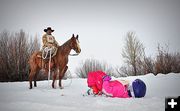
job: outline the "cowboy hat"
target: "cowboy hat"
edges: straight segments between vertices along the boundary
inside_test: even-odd
[[[46,31],[51,30],[53,32],[55,31],[50,28],[52,27],[47,27],[47,29],[44,29],[44,32],[48,32]]]

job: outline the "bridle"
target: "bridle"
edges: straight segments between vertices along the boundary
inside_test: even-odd
[[[80,53],[77,53],[73,54],[69,54],[69,56],[78,56],[79,54]],[[80,48],[79,43],[79,42],[76,38],[77,47]]]
[[[77,53],[73,54],[69,54],[69,56],[78,56],[79,54],[80,53]]]

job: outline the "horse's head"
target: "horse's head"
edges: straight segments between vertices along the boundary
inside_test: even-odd
[[[71,47],[78,55],[81,51],[81,49],[79,44],[78,35],[75,37],[73,33],[71,40]]]

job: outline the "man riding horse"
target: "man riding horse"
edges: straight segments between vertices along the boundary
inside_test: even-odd
[[[58,75],[59,81],[59,86],[61,89],[63,88],[61,82],[61,81],[64,76],[66,71],[67,71],[68,67],[67,65],[69,60],[69,56],[72,49],[73,50],[75,51],[77,55],[81,52],[81,49],[79,43],[78,35],[74,36],[76,35],[72,34],[71,38],[64,43],[60,46],[58,44],[55,39],[51,34],[54,30],[53,30],[49,27],[46,29],[43,30],[47,33],[42,37],[43,45],[43,47],[41,51],[36,51],[33,53],[32,54],[29,59],[29,65],[30,69],[28,70],[30,71],[29,76],[29,83],[30,87],[28,88],[32,89],[33,87],[32,81],[34,80],[34,87],[37,87],[36,81],[37,79],[37,75],[38,75],[40,70],[43,69],[45,70],[45,73],[43,74],[47,74],[49,72],[46,70],[50,69],[52,69],[48,71],[50,72],[49,75],[48,79],[50,79],[50,73],[52,73],[52,76],[51,76],[53,80],[52,84],[52,88],[56,88],[55,83],[56,78]],[[48,67],[44,67],[45,65],[46,63]],[[45,62],[46,61],[48,62]]]
[[[44,57],[43,59],[47,59],[47,57],[45,57],[48,52],[47,48],[48,49],[51,49],[51,55],[52,57],[56,55],[58,46],[59,46],[58,42],[56,41],[54,35],[53,37],[52,32],[53,32],[55,31],[50,28],[52,27],[47,27],[47,29],[43,29],[45,30],[43,31],[47,33],[43,35],[42,38],[43,45],[41,50],[41,54],[43,58]],[[44,60],[43,64],[42,65],[43,69],[41,70],[45,71],[47,60]]]
[[[53,32],[55,31],[51,29],[51,27],[46,28],[48,29],[44,29],[44,33],[45,32],[47,33],[42,36],[43,45],[43,49],[46,47],[53,47],[57,48],[59,45],[57,41],[56,42],[54,35],[53,37],[52,32]]]

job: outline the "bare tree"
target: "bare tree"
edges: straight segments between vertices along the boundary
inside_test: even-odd
[[[169,53],[169,47],[167,44],[165,48],[163,47],[162,47],[159,43],[157,48],[158,50],[158,55],[156,56],[155,63],[155,72],[156,74],[161,73],[166,74],[172,72],[174,72],[179,73],[180,71],[180,54],[177,52],[173,53]]]
[[[142,57],[143,49],[144,48],[142,43],[138,40],[134,32],[129,32],[128,31],[127,36],[125,40],[125,45],[123,50],[122,55],[125,60],[125,61],[128,65],[132,66],[133,70],[133,75],[135,75],[136,77],[138,70],[138,61],[141,61]]]
[[[117,74],[116,73],[117,77],[126,77],[130,75],[130,71],[126,68],[128,67],[123,66],[122,67],[118,68],[120,67],[116,67],[115,70]]]
[[[155,70],[154,65],[155,67],[154,60],[150,57],[148,57],[144,56],[143,67],[143,73],[146,74],[151,73],[155,73]]]
[[[76,73],[78,77],[83,78],[87,78],[87,76],[88,72],[100,70],[104,72],[109,75],[113,75],[112,76],[114,75],[113,70],[113,68],[108,65],[106,64],[108,63],[97,61],[99,60],[93,59],[86,59],[83,63],[82,61],[82,65],[77,68],[76,69],[75,73]]]
[[[28,78],[28,70],[29,72],[28,63],[28,59],[31,54],[36,50],[39,50],[40,46],[39,39],[38,41],[37,37],[31,37],[22,30],[18,31],[20,32],[12,33],[7,32],[9,31],[4,31],[0,33],[0,70],[0,81],[20,81],[27,80]]]
[[[145,49],[143,45],[136,37],[134,32],[128,32],[125,40],[125,44],[122,55],[125,60],[126,65],[121,66],[123,67],[117,68],[116,67],[116,71],[119,75],[120,76],[140,75],[149,73],[153,73],[156,74],[161,73],[166,74],[172,72],[179,73],[180,71],[180,53],[177,52],[173,53],[169,53],[169,47],[167,44],[165,48],[161,46],[158,43],[157,51],[158,49],[158,53],[154,58],[146,56],[145,51]]]

